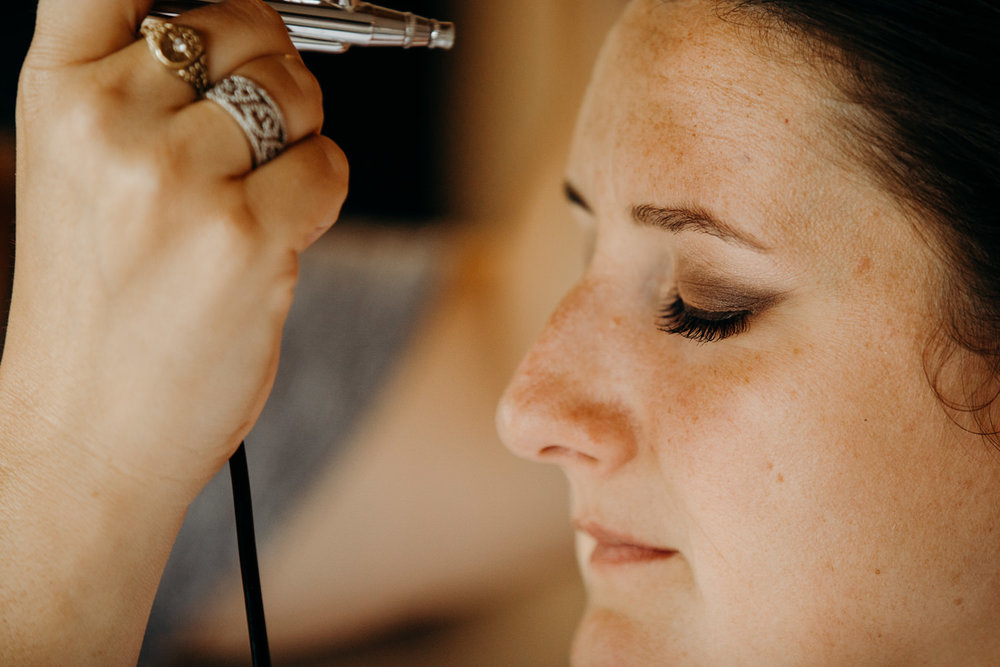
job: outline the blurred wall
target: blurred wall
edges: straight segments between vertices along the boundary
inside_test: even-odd
[[[505,218],[518,213],[537,176],[539,161],[548,158],[562,159],[589,73],[603,36],[624,5],[624,0],[535,0],[531,3],[486,1],[456,3],[454,14],[460,35],[448,82],[453,98],[447,111],[447,206],[450,211],[464,218]]]

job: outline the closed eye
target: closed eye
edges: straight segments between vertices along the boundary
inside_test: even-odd
[[[748,328],[751,311],[746,309],[729,311],[709,311],[692,308],[684,303],[679,295],[674,295],[661,309],[657,322],[657,328],[665,333],[678,335],[702,343],[719,341],[745,332]]]

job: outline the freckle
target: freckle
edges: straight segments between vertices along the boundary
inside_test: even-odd
[[[767,462],[765,468],[769,471],[773,469],[773,462]]]
[[[872,262],[871,258],[864,256],[858,263],[855,268],[855,275],[859,276],[864,274],[868,272],[871,268]]]
[[[802,352],[803,351],[799,348],[793,348],[793,355],[800,355]]]
[[[779,483],[783,483],[784,479],[783,475],[780,473],[778,473],[777,476],[777,482]]]
[[[954,603],[956,606],[960,606],[964,603],[964,599],[960,597],[954,599]]]

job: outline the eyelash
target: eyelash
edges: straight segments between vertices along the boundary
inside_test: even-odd
[[[675,295],[662,308],[657,321],[657,329],[669,334],[677,334],[700,343],[714,342],[745,332],[748,328],[751,312],[747,310],[711,312],[694,310],[686,306],[679,295]],[[699,316],[694,313],[702,313],[711,317]]]

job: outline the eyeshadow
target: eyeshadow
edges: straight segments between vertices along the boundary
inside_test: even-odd
[[[787,294],[762,289],[758,287],[746,287],[734,284],[732,280],[723,278],[715,279],[707,276],[703,278],[677,280],[677,289],[684,301],[695,308],[708,311],[743,311],[756,312],[767,308],[782,300]]]

